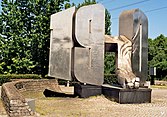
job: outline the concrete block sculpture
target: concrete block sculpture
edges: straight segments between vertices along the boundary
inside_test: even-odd
[[[144,14],[143,12],[138,9],[133,9],[135,10],[130,10],[122,12],[119,19],[119,36],[114,38],[110,36],[106,35],[105,37],[106,39],[105,43],[113,43],[117,44],[116,69],[116,74],[118,78],[118,82],[120,83],[122,87],[127,88],[139,88],[139,85],[143,87],[147,78],[147,70],[148,46],[148,41],[147,43],[148,35],[148,22],[147,18]]]
[[[82,83],[92,84],[97,85],[101,85],[103,84],[104,70],[104,39],[105,17],[105,10],[103,6],[99,4],[95,4],[95,5],[84,6],[77,10],[73,7],[61,12],[52,15],[51,18],[51,34],[50,49],[49,76],[55,77],[60,79],[69,80],[76,80]]]
[[[102,85],[104,77],[104,45],[108,44],[106,43],[115,44],[116,49],[111,51],[116,52],[116,74],[119,82],[123,88],[139,88],[139,86],[143,86],[147,78],[147,59],[148,57],[147,52],[148,46],[147,42],[148,34],[148,23],[147,18],[142,11],[138,9],[130,10],[122,12],[119,19],[119,36],[113,38],[110,36],[104,35],[105,23],[105,10],[103,6],[98,4],[91,5],[82,7],[77,10],[73,7],[61,12],[51,15],[51,30],[50,53],[49,72],[49,76],[55,77],[60,79],[69,80],[76,80],[82,83],[85,83],[93,85]]]

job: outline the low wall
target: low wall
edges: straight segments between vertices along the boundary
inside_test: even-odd
[[[49,89],[55,91],[61,92],[61,90],[58,84],[58,81],[55,79],[49,79],[51,80],[45,79],[41,79],[37,80],[23,80],[15,81],[15,86],[18,90],[23,91],[21,90],[26,91],[44,91],[45,89]]]
[[[22,80],[6,83],[2,85],[1,97],[6,111],[9,117],[28,117],[32,116],[32,117],[36,114],[35,113],[29,106],[25,99],[21,94],[20,91],[44,91],[45,89],[49,89],[51,90],[60,92],[61,90],[58,84],[57,80],[53,79],[54,80]]]

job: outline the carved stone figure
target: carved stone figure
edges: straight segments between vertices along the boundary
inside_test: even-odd
[[[117,44],[116,62],[116,73],[118,80],[118,81],[124,89],[125,88],[139,88],[139,84],[140,78],[135,76],[135,75],[132,70],[131,60],[132,52],[132,40],[129,39],[124,36],[120,35],[121,36],[117,37],[114,38],[108,35],[105,35],[105,41],[106,43],[110,43],[114,44],[113,43]]]
[[[140,78],[140,86],[143,87],[146,82],[146,80],[148,76],[148,69],[147,65],[148,59],[148,20],[146,16],[141,10],[137,9],[132,9],[134,10],[127,10],[122,12],[119,18],[119,35],[122,35],[131,40],[132,40],[132,59],[131,57],[132,64],[132,68],[133,72],[136,76]]]
[[[117,45],[117,52],[115,49],[116,55],[116,64],[117,68],[116,70],[116,74],[118,78],[118,82],[125,88],[139,88],[139,86],[143,86],[146,80],[147,76],[147,52],[148,24],[147,17],[138,9],[133,10],[125,11],[120,15],[119,22],[119,36],[114,38],[110,36],[104,36],[105,22],[105,10],[103,6],[99,4],[93,4],[95,5],[84,6],[77,10],[73,7],[61,12],[51,15],[51,37],[50,46],[51,44],[50,53],[49,72],[49,76],[55,77],[60,79],[71,80],[76,80],[82,83],[85,83],[93,85],[102,85],[104,77],[104,43],[112,43]]]
[[[82,83],[84,83],[96,85],[101,85],[103,84],[104,70],[104,40],[105,18],[105,9],[102,5],[98,4],[93,4],[95,5],[84,6],[77,10],[73,7],[61,12],[52,15],[51,18],[51,38],[50,45],[51,45],[50,49],[49,72],[48,76],[55,77],[60,79],[69,80],[76,80]]]
[[[118,78],[118,82],[125,88],[139,88],[139,86],[144,86],[144,84],[147,78],[147,70],[148,46],[147,42],[148,36],[148,23],[147,18],[144,14],[143,12],[138,9],[133,9],[135,10],[130,10],[122,12],[119,19],[119,36],[117,37],[105,36],[105,43],[116,43],[117,45],[116,67],[116,74]]]

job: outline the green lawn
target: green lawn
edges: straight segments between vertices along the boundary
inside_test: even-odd
[[[167,86],[163,85],[165,86],[155,85],[151,85],[151,88],[155,88],[162,89],[167,89]]]

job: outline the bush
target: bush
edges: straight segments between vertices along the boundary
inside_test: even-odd
[[[161,80],[167,81],[167,75]]]
[[[10,78],[11,79],[39,79],[43,78],[39,75],[35,74],[8,74],[10,75],[5,75],[5,76]],[[0,75],[0,77],[1,77],[1,76]]]
[[[35,74],[11,74],[5,75],[1,74],[0,77],[0,85],[4,84],[2,83],[10,82],[12,78],[13,79],[39,79],[43,78],[39,75]]]
[[[108,84],[112,85],[113,84],[118,84],[118,82],[117,78],[115,74],[105,74],[104,77],[104,84]],[[59,85],[66,85],[67,84],[67,80],[58,79]],[[71,82],[70,80],[70,85],[71,85],[76,82]]]
[[[12,81],[9,79],[11,78],[9,78],[4,75],[0,75],[0,86],[4,83]]]
[[[105,74],[104,77],[104,84],[110,84],[110,85],[114,84],[118,84],[117,76],[114,74]]]
[[[66,85],[67,84],[67,80],[58,79],[59,86],[60,85]]]

